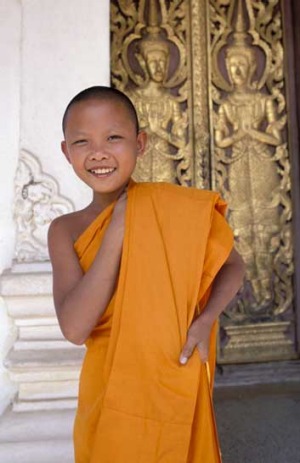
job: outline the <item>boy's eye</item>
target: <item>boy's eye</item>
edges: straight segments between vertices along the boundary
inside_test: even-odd
[[[111,135],[108,137],[108,141],[112,141],[121,139],[122,137],[120,135],[114,134],[115,135]]]
[[[75,140],[77,141],[73,142],[73,145],[82,145],[87,143],[87,140],[83,139],[79,139],[81,140]]]

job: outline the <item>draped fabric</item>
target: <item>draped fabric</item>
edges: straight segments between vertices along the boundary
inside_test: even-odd
[[[217,193],[161,183],[132,183],[128,191],[123,248],[119,278],[114,296],[86,344],[87,350],[81,373],[77,414],[74,429],[75,463],[216,463],[221,461],[211,398],[212,382],[209,378],[207,365],[202,363],[196,350],[186,366],[179,365],[179,357],[188,330],[196,311],[201,311],[207,301],[213,279],[228,257],[233,245],[232,233],[223,216],[226,206]],[[83,270],[87,271],[94,259],[110,220],[114,203],[102,212],[77,240],[74,245]],[[214,374],[216,331],[216,325],[212,331],[209,361],[211,380]]]

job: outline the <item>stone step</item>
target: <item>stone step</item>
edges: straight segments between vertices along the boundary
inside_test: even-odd
[[[18,350],[12,349],[9,353],[5,361],[5,366],[10,369],[28,370],[28,368],[39,368],[50,367],[54,368],[57,366],[76,366],[81,365],[85,350],[83,347],[78,347],[74,346],[72,349],[66,348],[52,350],[46,349]]]
[[[8,409],[5,414],[0,417],[0,463],[52,463],[56,462],[65,463],[74,463],[73,450],[72,433],[75,411],[71,410],[15,413]]]
[[[0,417],[0,445],[5,444],[23,442],[50,441],[57,440],[72,440],[72,432],[75,413],[75,409],[69,410],[58,410],[36,411],[17,413],[13,412],[10,408]],[[4,463],[2,459],[0,457],[0,462]],[[12,461],[9,463],[17,463]]]
[[[264,363],[217,365],[215,381],[215,390],[233,387],[241,387],[268,386],[280,384],[281,385],[285,384],[286,385],[300,384],[300,360],[291,360],[287,361],[268,362]]]
[[[72,439],[68,441],[59,440],[54,440],[34,442],[0,443],[0,459],[1,463],[69,463],[74,463]]]
[[[54,352],[48,349],[16,350],[12,348],[6,360],[6,365],[9,369],[9,375],[11,380],[18,385],[18,392],[12,408],[16,411],[63,409],[64,408],[71,409],[75,407],[78,393],[78,382],[81,364],[84,353],[84,349],[78,348],[70,349],[58,349]]]

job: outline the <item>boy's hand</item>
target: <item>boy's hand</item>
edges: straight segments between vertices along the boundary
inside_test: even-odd
[[[195,347],[197,347],[201,358],[202,362],[206,362],[208,359],[209,350],[210,334],[212,326],[211,321],[207,319],[206,315],[200,314],[194,321],[191,325],[188,331],[187,335],[187,339],[185,344],[182,350],[179,360],[181,364],[185,365],[193,353]]]
[[[211,294],[203,312],[195,319],[188,331],[187,340],[183,349],[179,360],[181,364],[186,364],[189,358],[197,345],[201,359],[205,363],[208,359],[208,354],[211,330],[215,320],[217,320],[220,314],[226,307],[235,295],[242,284],[243,278],[245,274],[245,266],[242,259],[235,249],[233,248],[230,254],[216,276],[213,283]]]

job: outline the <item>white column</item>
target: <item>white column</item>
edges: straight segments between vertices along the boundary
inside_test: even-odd
[[[17,164],[19,148],[20,106],[20,70],[21,20],[21,6],[19,0],[0,0],[0,62],[1,66],[0,79],[0,271],[11,266],[14,250],[15,225],[13,219],[14,177]],[[0,415],[15,391],[8,378],[7,373],[3,365],[3,359],[12,341],[13,331],[11,322],[7,316],[4,302],[0,294]]]
[[[71,448],[71,422],[75,411],[67,409],[74,407],[81,353],[61,338],[55,317],[51,295],[51,274],[45,241],[48,223],[53,215],[84,206],[90,200],[90,192],[76,178],[60,151],[61,131],[61,119],[67,103],[80,90],[93,85],[109,85],[109,0],[22,0],[0,0],[0,135],[0,416],[11,400],[14,406],[0,417],[0,462],[7,463],[13,461],[46,463],[44,438],[49,448],[57,448],[57,460],[61,452],[65,462],[72,461]],[[56,425],[61,413],[69,420],[58,447],[53,442],[60,438],[56,431]],[[37,421],[41,424],[29,439],[27,428]]]

